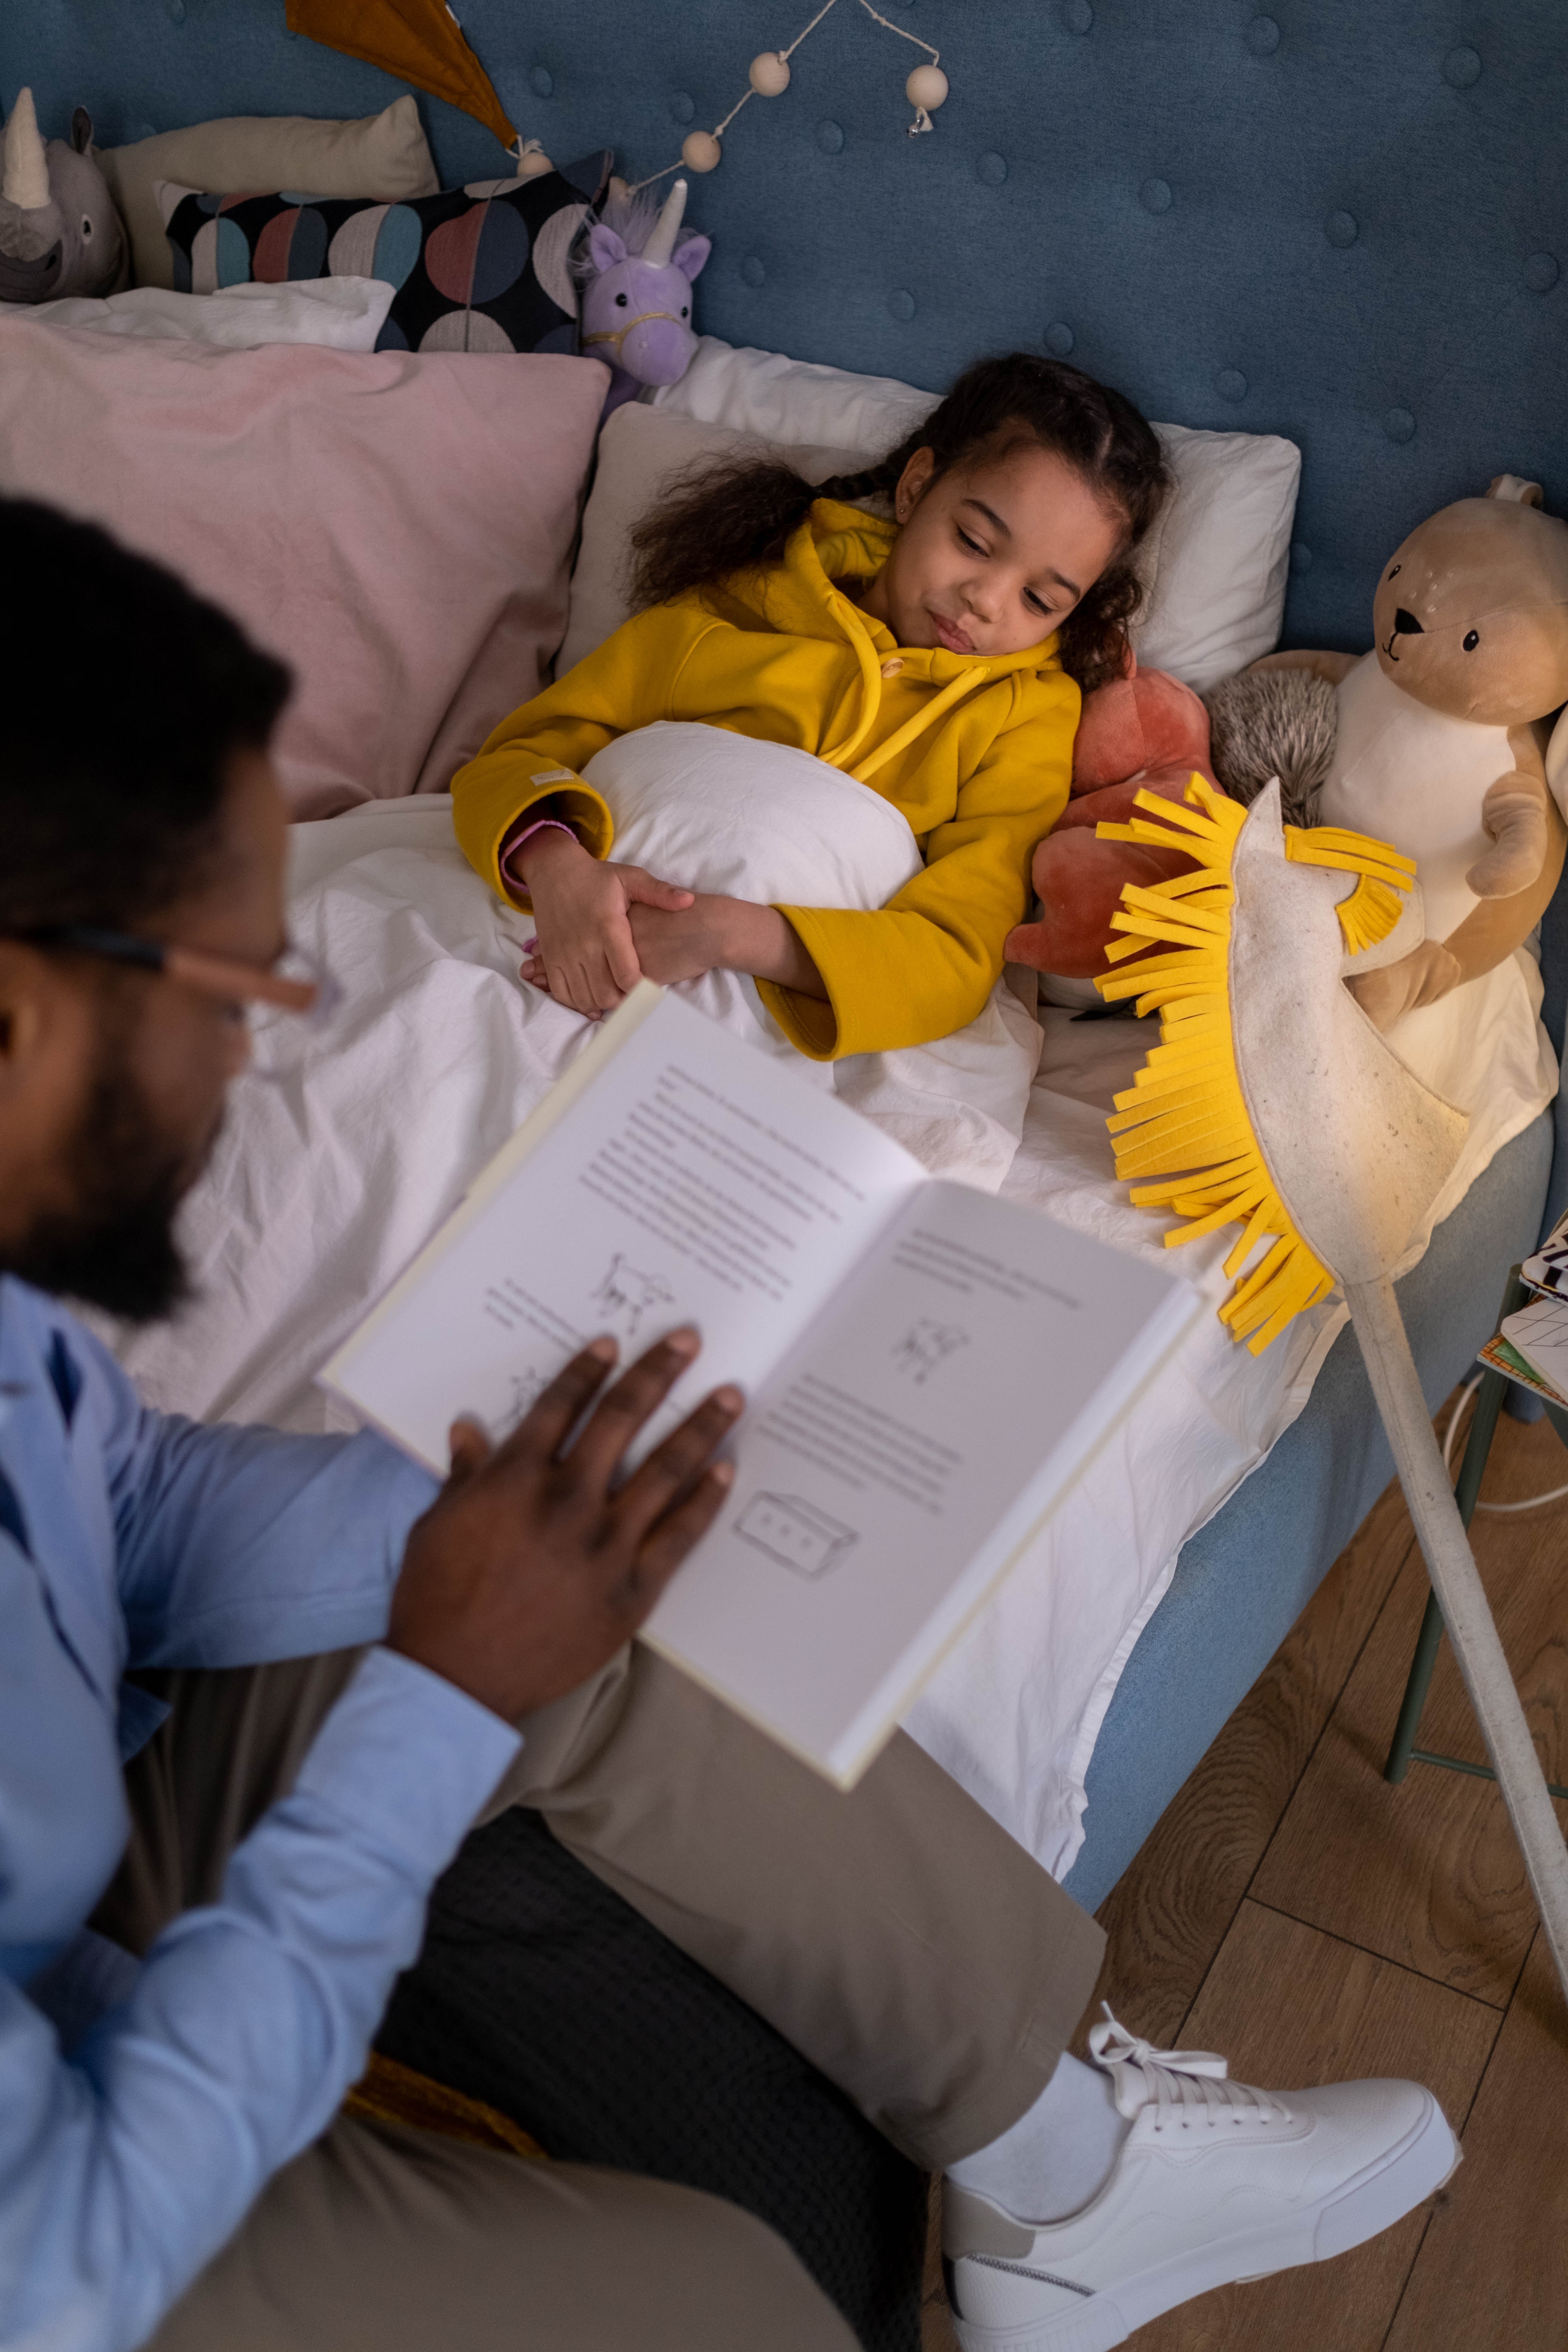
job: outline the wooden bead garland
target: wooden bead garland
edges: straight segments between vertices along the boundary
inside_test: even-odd
[[[787,48],[759,53],[750,63],[747,88],[732,109],[711,131],[693,130],[683,142],[680,161],[635,184],[628,194],[651,185],[682,167],[704,174],[715,169],[722,159],[722,140],[731,124],[752,95],[772,99],[783,95],[791,83],[790,58],[837,4],[837,0],[827,0]],[[911,136],[932,131],[931,115],[949,97],[949,79],[941,68],[938,50],[880,14],[869,0],[859,0],[859,5],[884,28],[926,51],[930,60],[910,72],[904,91],[916,114],[909,129]]]

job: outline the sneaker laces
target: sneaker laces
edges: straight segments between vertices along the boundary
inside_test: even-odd
[[[1229,2079],[1226,2059],[1215,2053],[1200,2051],[1163,2051],[1126,2032],[1106,2004],[1102,2004],[1106,2022],[1094,2025],[1089,2035],[1093,2058],[1111,2077],[1116,2106],[1122,2117],[1132,2120],[1152,2104],[1156,2107],[1155,2131],[1173,2126],[1187,2129],[1195,2122],[1205,2128],[1230,2120],[1289,2121],[1291,2110],[1272,2094]]]

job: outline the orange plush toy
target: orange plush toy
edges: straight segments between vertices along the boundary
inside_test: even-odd
[[[1127,822],[1140,789],[1181,802],[1194,771],[1212,781],[1209,716],[1197,694],[1167,673],[1139,670],[1132,656],[1127,674],[1089,695],[1084,703],[1076,743],[1069,801],[1056,828],[1033,853],[1032,877],[1040,909],[1038,919],[1013,929],[1005,945],[1007,959],[1063,981],[1086,982],[1111,969],[1103,956],[1124,882],[1152,884],[1190,868],[1192,861],[1177,853],[1095,838],[1100,822]],[[1063,992],[1063,1001],[1099,1004],[1097,992],[1080,986]]]

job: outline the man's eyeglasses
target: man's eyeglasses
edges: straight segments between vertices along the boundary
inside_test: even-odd
[[[249,1033],[258,1072],[276,1076],[302,1057],[307,1040],[329,1023],[342,1001],[342,992],[329,972],[300,950],[289,945],[267,967],[177,943],[90,925],[63,924],[8,933],[32,945],[104,959],[155,973],[238,1008]]]

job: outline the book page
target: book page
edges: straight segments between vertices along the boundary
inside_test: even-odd
[[[1558,1402],[1568,1397],[1568,1306],[1553,1297],[1535,1297],[1522,1308],[1502,1318],[1499,1336],[1521,1356],[1543,1390]]]
[[[736,1435],[737,1478],[721,1518],[667,1590],[644,1633],[654,1644],[801,1754],[846,1783],[864,1766],[963,1623],[1201,1310],[1199,1295],[1182,1280],[1021,1207],[952,1184],[924,1185],[876,1243],[858,1274],[761,1392]]]
[[[752,1393],[837,1289],[890,1214],[924,1179],[913,1158],[826,1091],[667,995],[647,1016],[605,1033],[597,1072],[563,1111],[551,1100],[537,1114],[542,1139],[530,1150],[526,1127],[476,1183],[469,1198],[321,1376],[326,1384],[434,1470],[446,1471],[449,1423],[461,1412],[504,1437],[571,1355],[598,1333],[613,1332],[626,1360],[685,1321],[701,1331],[704,1349],[639,1444],[646,1452],[721,1380]]]

